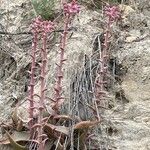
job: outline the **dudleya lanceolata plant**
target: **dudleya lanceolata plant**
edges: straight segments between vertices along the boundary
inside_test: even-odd
[[[48,69],[47,67],[48,61],[47,55],[48,55],[47,47],[48,35],[52,33],[55,29],[56,23],[44,19],[40,17],[34,19],[31,26],[31,30],[33,37],[31,53],[31,70],[29,71],[30,79],[29,89],[28,93],[29,107],[29,117],[28,126],[26,126],[27,133],[29,134],[29,138],[24,141],[28,144],[24,146],[20,145],[14,140],[16,139],[11,137],[9,133],[7,133],[8,138],[10,142],[14,149],[23,150],[35,150],[33,149],[42,150],[47,150],[45,145],[48,143],[48,150],[59,149],[64,149],[69,150],[70,148],[77,149],[86,149],[86,141],[92,136],[88,132],[90,128],[94,126],[100,122],[100,117],[96,108],[97,114],[96,119],[91,121],[89,120],[83,121],[79,120],[77,123],[73,124],[75,122],[71,116],[61,114],[60,107],[64,104],[65,98],[63,94],[63,88],[62,81],[63,83],[64,73],[63,68],[67,60],[65,56],[67,41],[67,36],[69,31],[69,27],[74,16],[78,14],[81,8],[76,0],[72,0],[70,3],[63,2],[63,22],[63,31],[60,36],[59,55],[58,59],[56,63],[56,68],[54,90],[54,97],[50,98],[51,100],[51,108],[52,112],[48,111],[48,116],[44,117],[44,111],[47,111],[45,106],[46,104],[47,96],[46,98],[47,84],[46,77]],[[107,18],[106,23],[106,29],[104,35],[104,39],[102,51],[100,49],[99,64],[100,67],[97,73],[95,84],[95,96],[97,100],[96,104],[99,105],[102,99],[104,99],[106,95],[106,92],[104,84],[107,82],[106,78],[108,71],[109,49],[110,40],[112,24],[114,22],[119,18],[120,12],[116,6],[105,6],[104,13]],[[40,90],[39,94],[35,93],[35,88],[36,80],[35,73],[38,66],[40,71],[39,80],[40,85]],[[70,128],[72,128],[74,142],[70,141]],[[37,56],[40,57],[40,63],[37,62]],[[73,147],[71,147],[71,143],[75,143]],[[39,44],[41,48],[39,50]],[[36,115],[34,114],[36,109]],[[71,122],[70,124],[67,122]],[[18,133],[22,134],[21,132]]]
[[[60,53],[59,60],[57,64],[56,75],[56,81],[54,89],[55,91],[55,95],[54,99],[55,103],[53,107],[53,108],[56,112],[57,114],[59,109],[59,108],[63,102],[64,98],[65,99],[62,95],[62,81],[64,73],[63,71],[63,67],[64,63],[66,60],[65,55],[64,57],[65,52],[65,48],[67,43],[67,37],[69,26],[69,25],[71,22],[72,17],[78,13],[79,13],[80,9],[79,5],[78,4],[75,0],[74,0],[70,3],[65,3],[63,4],[64,18],[64,30],[62,34],[61,33],[60,46]]]
[[[55,11],[54,13],[56,2],[58,0],[31,0],[31,2],[33,6],[34,10],[36,14],[36,16],[41,16],[42,19],[47,20],[52,20],[54,16]]]
[[[95,91],[96,103],[96,107],[105,107],[105,105],[107,101],[108,94],[107,93],[107,89],[106,91],[105,86],[107,83],[109,74],[108,69],[110,53],[110,51],[109,47],[111,39],[110,39],[112,35],[112,24],[117,21],[120,17],[120,12],[117,6],[113,6],[107,5],[104,9],[104,14],[106,17],[106,25],[104,33],[104,40],[102,46],[102,47],[99,51],[99,68],[97,72],[97,75],[95,83]],[[100,119],[99,112],[97,110],[97,115],[99,121]]]
[[[33,22],[31,26],[33,35],[33,45],[31,57],[32,57],[31,71],[30,75],[31,75],[30,83],[29,96],[28,100],[30,101],[29,112],[30,119],[29,123],[30,135],[31,133],[30,138],[36,140],[39,144],[39,150],[43,150],[44,149],[43,136],[43,112],[45,105],[46,94],[45,96],[46,88],[46,83],[47,65],[48,60],[47,57],[47,39],[48,33],[51,33],[54,29],[54,23],[50,21],[44,20],[43,20],[39,17],[37,17]],[[39,95],[34,92],[35,80],[35,72],[36,66],[35,68],[36,58],[36,53],[40,53],[41,61],[40,65],[39,63],[40,69],[40,93]],[[39,35],[41,37],[42,43],[42,47],[39,52],[37,49]],[[38,111],[38,115],[37,122],[34,122],[33,117],[34,119],[34,110],[36,110]],[[39,102],[35,101],[35,96],[39,98]],[[34,139],[33,135],[36,132],[37,135]],[[34,104],[37,103],[39,104]]]

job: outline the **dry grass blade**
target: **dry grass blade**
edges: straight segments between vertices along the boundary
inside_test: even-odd
[[[79,138],[79,148],[83,150],[86,150],[86,146],[85,141],[87,134],[87,132],[85,132],[81,134]]]
[[[64,146],[60,143],[60,138],[59,138],[56,145],[55,150],[64,150]]]

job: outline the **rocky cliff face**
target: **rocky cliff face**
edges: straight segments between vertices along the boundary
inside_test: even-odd
[[[99,143],[105,143],[100,146],[101,149],[122,150],[150,150],[150,91],[149,93],[150,85],[150,37],[149,29],[150,31],[150,4],[149,0],[135,0],[130,2],[130,6],[119,6],[122,10],[122,20],[118,27],[114,27],[114,41],[111,48],[112,53],[110,65],[114,75],[116,76],[110,87],[110,92],[112,96],[112,99],[108,101],[109,108],[105,110],[103,115],[104,121],[101,126],[103,132],[99,136]],[[10,115],[16,102],[24,102],[27,92],[27,86],[29,78],[28,74],[26,72],[29,68],[31,61],[29,56],[29,52],[31,48],[31,41],[32,39],[31,34],[28,34],[31,20],[34,16],[34,12],[30,3],[25,0],[21,0],[5,1],[1,0],[0,15],[0,83],[0,122],[6,122],[7,119],[10,119]],[[63,82],[65,91],[64,93],[68,98],[72,91],[72,83],[76,81],[77,75],[84,70],[86,59],[88,55],[89,59],[93,52],[93,44],[96,37],[102,33],[102,29],[103,23],[101,11],[90,10],[83,6],[81,11],[77,18],[74,18],[73,23],[74,28],[70,33],[70,37],[67,46],[66,57],[68,58],[66,67],[65,68],[65,77]],[[47,78],[48,84],[48,95],[51,96],[53,87],[55,63],[57,58],[58,41],[54,39],[56,35],[50,36],[50,47],[48,56],[49,60],[49,70]],[[36,90],[38,93],[38,82],[37,80]],[[4,147],[0,148],[0,149],[4,150]],[[85,116],[80,117],[84,118]]]

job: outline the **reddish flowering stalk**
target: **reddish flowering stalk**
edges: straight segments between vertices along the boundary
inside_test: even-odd
[[[108,19],[107,22],[105,35],[104,33],[104,43],[102,49],[101,51],[100,49],[100,63],[99,61],[100,65],[99,65],[100,67],[98,73],[98,75],[96,79],[95,85],[96,89],[95,94],[96,92],[97,106],[100,102],[101,105],[101,101],[106,99],[106,93],[105,86],[104,86],[107,82],[108,67],[109,51],[109,45],[111,34],[111,29],[112,23],[116,21],[120,16],[120,13],[117,7],[115,6],[106,6],[104,10],[104,13]],[[96,115],[98,115],[98,119],[100,120],[100,118],[98,114]]]
[[[57,70],[56,75],[56,81],[54,89],[55,90],[55,94],[54,99],[55,103],[53,107],[53,108],[57,114],[59,111],[59,107],[64,99],[64,97],[62,97],[62,88],[63,72],[63,65],[66,60],[64,57],[66,44],[68,31],[68,27],[71,20],[72,16],[78,13],[79,13],[80,8],[76,1],[73,0],[71,3],[64,3],[63,6],[64,4],[63,8],[65,17],[64,26],[64,30],[61,36],[60,45],[60,54],[59,63],[57,65],[56,72]]]
[[[36,61],[36,53],[37,47],[38,37],[40,26],[40,20],[41,19],[37,18],[33,21],[33,24],[31,26],[32,30],[31,30],[33,34],[32,52],[31,53],[32,62],[31,65],[31,71],[29,71],[30,77],[30,82],[29,86],[30,86],[28,98],[29,102],[30,100],[29,112],[29,116],[30,120],[29,123],[29,127],[31,135],[31,137],[33,133],[32,129],[33,131],[32,127],[34,123],[33,122],[33,118],[34,102],[34,89],[35,83],[35,79],[34,75],[35,77]]]
[[[43,133],[43,121],[42,123],[43,117],[44,104],[46,97],[45,98],[46,86],[46,81],[47,65],[47,51],[46,47],[47,43],[47,33],[49,33],[53,31],[54,29],[54,24],[50,21],[42,21],[41,24],[41,30],[43,45],[41,51],[41,56],[42,62],[40,67],[41,67],[40,81],[41,81],[40,93],[39,97],[40,99],[39,103],[39,107],[38,110],[39,108],[38,124],[39,125],[38,128],[38,138],[39,146],[38,150],[42,150],[44,149],[43,136],[46,136]]]

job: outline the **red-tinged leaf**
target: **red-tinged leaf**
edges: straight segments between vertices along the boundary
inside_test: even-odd
[[[59,92],[59,89],[56,87],[54,87],[54,90],[57,92]]]
[[[39,136],[39,138],[42,137],[46,138],[48,136],[45,134],[43,134]]]
[[[42,52],[46,52],[45,51],[42,47],[41,50]]]
[[[46,115],[48,114],[44,114],[45,119],[44,117],[42,120],[42,123],[48,122],[46,121],[50,118],[49,117],[45,117],[45,115]]]
[[[42,75],[40,75],[40,79],[44,79],[46,78]]]
[[[47,97],[45,98],[52,101],[53,102],[57,102],[55,100],[49,97]]]
[[[29,98],[27,98],[27,100],[32,102],[33,100]]]
[[[29,54],[31,58],[35,58],[33,55]]]
[[[29,86],[35,86],[35,84],[31,83],[29,84],[27,85]]]
[[[36,50],[35,53],[39,53],[40,51],[41,50]]]
[[[50,139],[48,139],[46,134],[44,135],[46,135],[44,141],[43,139],[42,143],[45,147],[45,143]]]
[[[45,89],[41,91],[43,92],[47,91],[47,88],[43,88]]]
[[[36,124],[31,127],[33,128],[37,128],[43,126],[39,124]]]
[[[38,69],[38,67],[32,67],[32,69]]]
[[[39,141],[34,139],[28,141],[39,144]]]
[[[43,59],[42,61],[43,63],[47,62],[47,59]]]
[[[81,129],[86,129],[94,126],[98,124],[100,121],[83,121],[78,123],[74,126],[75,131],[76,130]]]
[[[33,110],[35,109],[38,110],[38,107],[33,106],[35,107],[30,107],[30,109],[34,109]]]
[[[40,95],[36,94],[33,95],[37,97],[40,99],[41,99]]]
[[[97,83],[94,84],[99,87],[101,86],[101,84]]]

